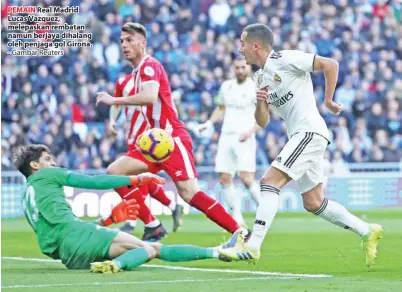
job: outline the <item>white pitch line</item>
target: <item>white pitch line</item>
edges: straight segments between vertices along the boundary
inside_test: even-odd
[[[265,280],[282,279],[287,280],[294,279],[291,277],[277,277],[267,276],[265,277],[254,277],[232,278],[226,278],[204,279],[191,279],[169,280],[163,280],[143,281],[139,281],[115,282],[117,281],[111,282],[94,282],[90,283],[86,282],[82,283],[73,283],[49,284],[27,285],[19,285],[1,286],[2,289],[29,288],[46,288],[61,287],[84,286],[93,286],[114,285],[137,284],[156,284],[161,283],[165,284],[178,283],[188,283],[205,282],[228,281],[232,282],[232,281]]]
[[[296,278],[294,277],[301,278],[328,278],[333,276],[324,274],[297,274],[289,273],[273,272],[257,271],[243,270],[223,269],[201,268],[197,268],[177,266],[156,265],[150,264],[145,264],[141,266],[152,268],[157,268],[173,270],[199,271],[204,272],[223,273],[242,274],[257,275],[272,276],[281,277]],[[34,258],[12,257],[2,257],[2,259],[14,260],[21,261],[33,261],[42,262],[61,263],[61,260],[57,260]]]
[[[243,270],[223,269],[201,268],[195,268],[176,266],[155,265],[149,264],[145,264],[144,267],[158,268],[174,270],[186,270],[206,272],[223,273],[231,273],[246,274],[255,275],[278,276],[290,277],[307,278],[327,278],[332,277],[331,275],[321,274],[295,274],[291,273],[271,272],[257,271]]]

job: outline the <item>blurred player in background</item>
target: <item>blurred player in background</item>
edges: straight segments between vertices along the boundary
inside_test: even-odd
[[[82,221],[73,214],[70,204],[66,200],[63,186],[68,186],[89,189],[107,189],[130,185],[139,187],[152,183],[163,184],[166,180],[151,173],[146,173],[135,176],[119,176],[103,175],[89,176],[78,174],[63,168],[58,168],[47,146],[41,145],[30,145],[22,148],[15,154],[14,163],[16,167],[27,179],[27,185],[22,202],[25,215],[29,223],[37,235],[37,240],[42,253],[54,259],[60,259],[68,269],[90,269],[94,272],[106,273],[110,272],[115,273],[121,270],[133,270],[142,264],[156,257],[163,260],[173,262],[217,258],[219,252],[214,248],[204,248],[188,245],[162,245],[158,243],[147,243],[129,234],[104,227],[116,223],[137,218],[139,206],[134,199],[122,202],[114,207],[110,216],[93,222]]]
[[[322,163],[325,151],[329,143],[327,127],[317,108],[310,72],[315,71],[323,71],[326,80],[325,97],[325,105],[332,114],[337,115],[342,111],[342,106],[332,100],[338,77],[338,64],[335,60],[296,50],[285,50],[277,52],[273,50],[273,33],[265,24],[253,24],[244,28],[241,38],[241,46],[239,51],[244,55],[248,64],[254,64],[262,68],[255,73],[255,80],[257,87],[257,103],[255,113],[255,118],[259,126],[264,127],[269,123],[270,117],[269,112],[270,108],[279,114],[286,124],[289,140],[283,149],[261,179],[261,195],[252,235],[246,243],[241,237],[248,232],[244,230],[235,235],[237,242],[235,248],[222,249],[222,255],[235,260],[248,260],[255,261],[259,259],[261,245],[278,209],[280,188],[287,184],[292,179],[296,181],[301,192],[304,206],[306,210],[336,225],[354,232],[362,237],[362,245],[365,249],[366,265],[371,265],[376,257],[378,244],[382,234],[382,227],[377,224],[368,224],[352,214],[345,208],[336,202],[324,198],[322,184],[324,180]]]
[[[235,78],[225,81],[222,85],[219,94],[219,104],[212,114],[209,120],[200,126],[199,131],[203,131],[224,117],[222,128],[218,144],[218,148],[216,158],[215,171],[219,173],[219,180],[222,185],[225,198],[229,206],[232,210],[232,214],[235,220],[241,225],[246,225],[241,210],[243,196],[236,189],[233,183],[233,177],[238,172],[240,179],[249,192],[256,203],[258,204],[260,190],[258,185],[254,179],[256,167],[256,142],[255,133],[259,128],[254,119],[255,101],[255,85],[253,81],[249,76],[250,72],[250,66],[246,64],[245,57],[241,55],[234,60]]]
[[[220,203],[200,190],[197,179],[198,175],[194,163],[192,140],[184,125],[179,120],[173,104],[168,76],[161,63],[146,53],[146,30],[141,24],[128,22],[122,26],[121,47],[126,58],[134,67],[133,73],[118,83],[114,97],[104,92],[98,93],[97,104],[102,103],[109,105],[125,106],[126,115],[130,125],[127,137],[128,153],[117,160],[107,168],[107,174],[121,174],[132,175],[150,171],[154,173],[164,170],[174,181],[179,194],[183,200],[202,212],[213,221],[229,232],[233,233],[240,227],[237,223],[226,211]],[[136,142],[141,133],[150,128],[162,128],[172,135],[175,143],[175,148],[171,156],[167,161],[160,163],[154,163],[147,161],[136,147]],[[130,187],[116,188],[116,190],[123,199],[131,199]]]

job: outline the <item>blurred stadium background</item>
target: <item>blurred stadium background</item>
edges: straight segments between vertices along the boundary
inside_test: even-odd
[[[353,209],[402,205],[401,191],[402,121],[401,107],[402,95],[402,1],[362,0],[305,1],[299,0],[276,1],[266,0],[201,0],[197,1],[183,0],[69,1],[39,1],[24,1],[24,5],[80,5],[80,14],[63,17],[67,23],[84,24],[93,35],[93,48],[66,49],[63,57],[14,57],[7,54],[7,29],[2,29],[2,128],[2,218],[18,217],[22,214],[19,203],[22,178],[12,167],[11,154],[18,146],[30,143],[43,143],[49,146],[57,158],[57,165],[90,173],[102,172],[114,159],[125,152],[124,129],[124,114],[119,121],[121,126],[117,138],[107,132],[108,107],[94,105],[96,92],[103,91],[113,93],[116,80],[131,71],[119,48],[120,26],[127,21],[142,22],[148,30],[149,53],[161,61],[169,73],[173,95],[181,120],[185,122],[193,135],[195,156],[203,187],[219,199],[220,194],[213,168],[219,134],[219,124],[215,131],[201,137],[192,131],[196,123],[205,122],[213,110],[220,85],[225,79],[233,77],[231,62],[236,53],[242,28],[249,23],[258,22],[265,23],[273,29],[276,49],[299,49],[337,59],[340,64],[339,80],[334,99],[345,106],[341,117],[331,116],[322,105],[325,80],[322,73],[314,73],[313,78],[317,102],[321,113],[330,127],[332,140],[327,153],[328,195]],[[275,158],[286,141],[284,124],[275,114],[268,127],[258,132],[258,147],[257,162],[261,171]],[[301,211],[303,207],[293,184],[284,189],[282,210]],[[21,5],[22,1],[2,1],[2,26],[7,27],[6,9],[8,5]],[[85,194],[80,207],[85,209],[85,205],[94,200],[94,195]],[[253,211],[254,206],[246,199],[244,203],[245,211]],[[73,189],[72,201],[82,192]],[[97,193],[99,203],[104,194]],[[167,188],[174,192],[173,185]]]

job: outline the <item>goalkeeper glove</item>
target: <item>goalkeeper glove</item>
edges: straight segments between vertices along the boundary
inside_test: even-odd
[[[138,175],[134,176],[130,176],[130,185],[132,185],[140,187],[144,185],[153,183],[160,184],[165,184],[166,182],[167,181],[163,178],[157,175],[150,173],[145,173]]]

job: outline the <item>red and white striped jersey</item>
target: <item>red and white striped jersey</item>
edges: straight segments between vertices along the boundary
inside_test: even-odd
[[[157,60],[147,54],[141,62],[138,67],[133,70],[132,74],[119,79],[116,84],[115,97],[124,97],[134,95],[141,91],[141,86],[147,83],[154,82],[159,84],[158,101],[154,104],[143,106],[130,106],[126,105],[124,110],[128,121],[127,134],[127,138],[128,150],[133,150],[135,147],[135,142],[141,133],[150,128],[159,128],[164,129],[170,133],[173,137],[179,136],[184,134],[188,135],[187,131],[183,123],[179,121],[177,113],[172,99],[169,81],[167,74],[162,64]]]

